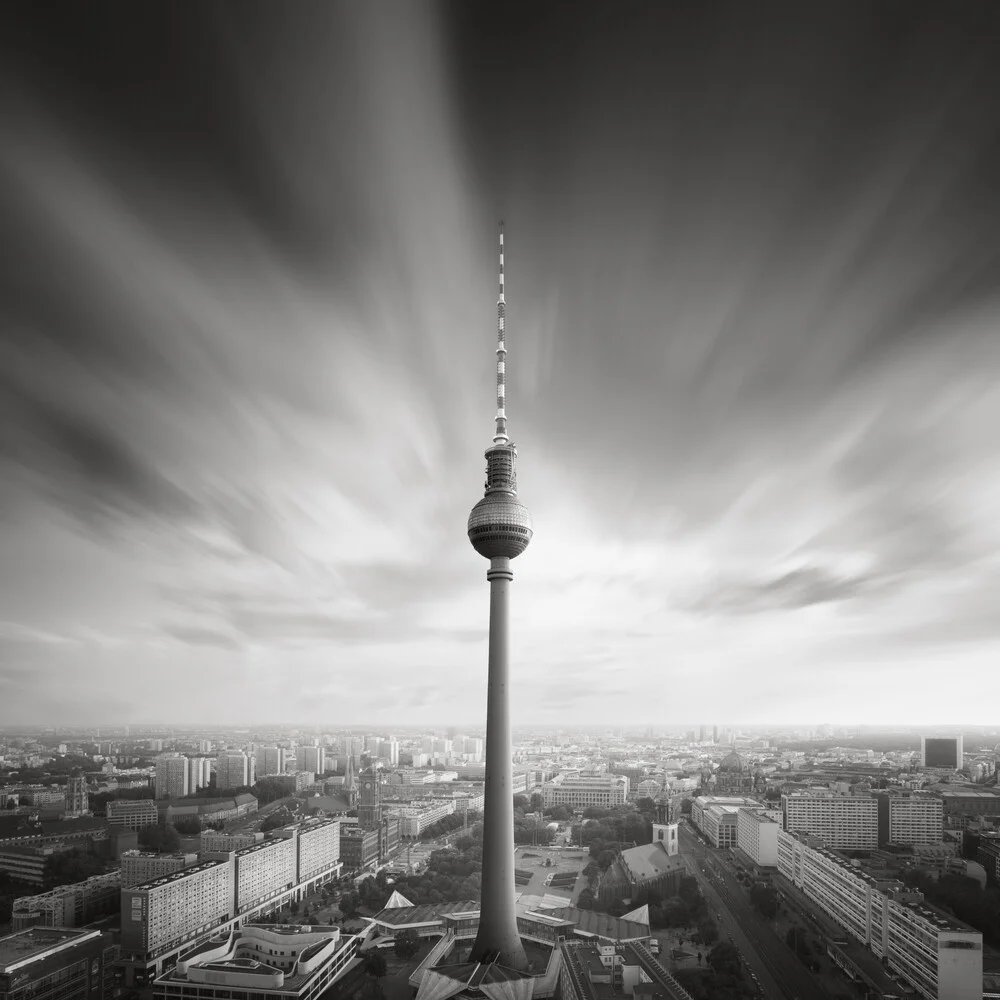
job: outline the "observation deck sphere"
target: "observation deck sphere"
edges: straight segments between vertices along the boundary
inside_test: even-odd
[[[515,558],[527,548],[533,534],[531,519],[528,509],[513,496],[505,493],[493,493],[487,495],[473,507],[468,520],[468,534],[470,542],[479,554],[486,558],[502,557]]]

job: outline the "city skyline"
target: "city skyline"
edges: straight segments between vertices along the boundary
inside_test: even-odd
[[[511,663],[513,725],[642,721],[670,725],[700,711],[744,723],[984,724],[999,689],[992,601],[998,578],[992,428],[1000,414],[997,380],[997,64],[986,47],[998,15],[988,4],[965,4],[961,18],[921,3],[859,8],[722,5],[706,13],[580,5],[574,21],[515,2],[493,32],[491,8],[421,4],[171,9],[105,3],[59,14],[66,31],[46,32],[45,13],[17,5],[0,72],[3,264],[0,288],[0,723],[366,721],[479,719],[484,713],[488,611],[482,599],[482,567],[463,534],[469,502],[481,482],[484,418],[492,403],[496,220],[503,218],[511,245],[510,370],[522,480],[539,536],[518,562]]]

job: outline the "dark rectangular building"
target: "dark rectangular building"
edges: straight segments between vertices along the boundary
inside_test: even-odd
[[[114,950],[111,934],[95,930],[33,927],[0,938],[0,999],[43,997],[47,1000],[111,1000],[114,989]]]

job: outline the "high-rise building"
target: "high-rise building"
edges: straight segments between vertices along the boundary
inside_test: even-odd
[[[188,759],[180,754],[169,754],[157,757],[155,763],[155,795],[157,799],[181,798],[189,794],[189,782]]]
[[[503,227],[501,223],[500,240],[499,295],[497,305],[497,364],[495,432],[492,445],[485,451],[486,471],[485,495],[471,510],[467,527],[470,542],[479,554],[489,560],[490,614],[487,707],[486,770],[480,921],[469,961],[494,962],[518,971],[527,970],[527,959],[518,933],[515,906],[513,819],[512,756],[509,687],[509,590],[513,575],[510,561],[525,550],[533,534],[529,511],[517,498],[516,449],[507,432],[505,365],[506,361]]]
[[[257,758],[258,762],[258,772],[262,777],[283,774],[285,770],[285,750],[281,747],[263,747],[258,750]]]
[[[228,751],[219,754],[216,760],[216,786],[219,790],[247,787],[254,783],[251,774],[250,758],[242,751]]]
[[[938,768],[954,770],[960,770],[963,766],[964,761],[963,746],[963,737],[959,735],[955,737],[921,737],[921,766],[928,768]]]
[[[162,739],[150,739],[148,742],[148,746],[151,751],[158,753],[163,752],[164,743]]]
[[[167,855],[142,852],[135,850],[124,852],[121,857],[120,888],[130,889],[193,865],[199,861],[196,853]]]
[[[299,746],[297,753],[298,770],[310,772],[316,775],[323,775],[326,769],[325,756],[325,748],[312,746]]]
[[[713,743],[718,744],[719,740],[719,732],[718,725],[713,725]]]
[[[829,847],[840,849],[874,849],[878,843],[878,804],[876,798],[865,796],[838,796],[831,794],[792,793],[783,795],[781,799],[785,830],[790,833],[800,833],[821,837]]]
[[[189,794],[194,794],[200,789],[209,785],[210,777],[210,762],[208,757],[193,757],[188,759],[188,777]]]
[[[878,844],[893,843],[903,845],[917,845],[939,843],[943,837],[943,803],[939,796],[923,792],[902,792],[894,790],[875,794],[878,804]]]

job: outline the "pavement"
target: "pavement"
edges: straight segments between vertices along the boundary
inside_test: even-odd
[[[581,872],[591,859],[585,850],[575,851],[554,850],[543,847],[525,846],[518,847],[515,853],[515,867],[533,872],[531,880],[527,885],[516,887],[516,891],[524,895],[543,895],[547,894],[566,897],[567,905],[573,905],[588,882]],[[545,886],[545,880],[548,875],[559,873],[567,873],[573,871],[580,872],[573,887]],[[545,858],[552,858],[552,866],[544,867]]]
[[[764,919],[751,905],[743,888],[723,860],[721,853],[709,848],[683,822],[680,826],[680,851],[692,875],[696,878],[713,914],[720,926],[720,934],[727,935],[740,951],[745,963],[758,978],[764,996],[776,1000],[830,1000],[830,995],[775,932],[772,923]]]

